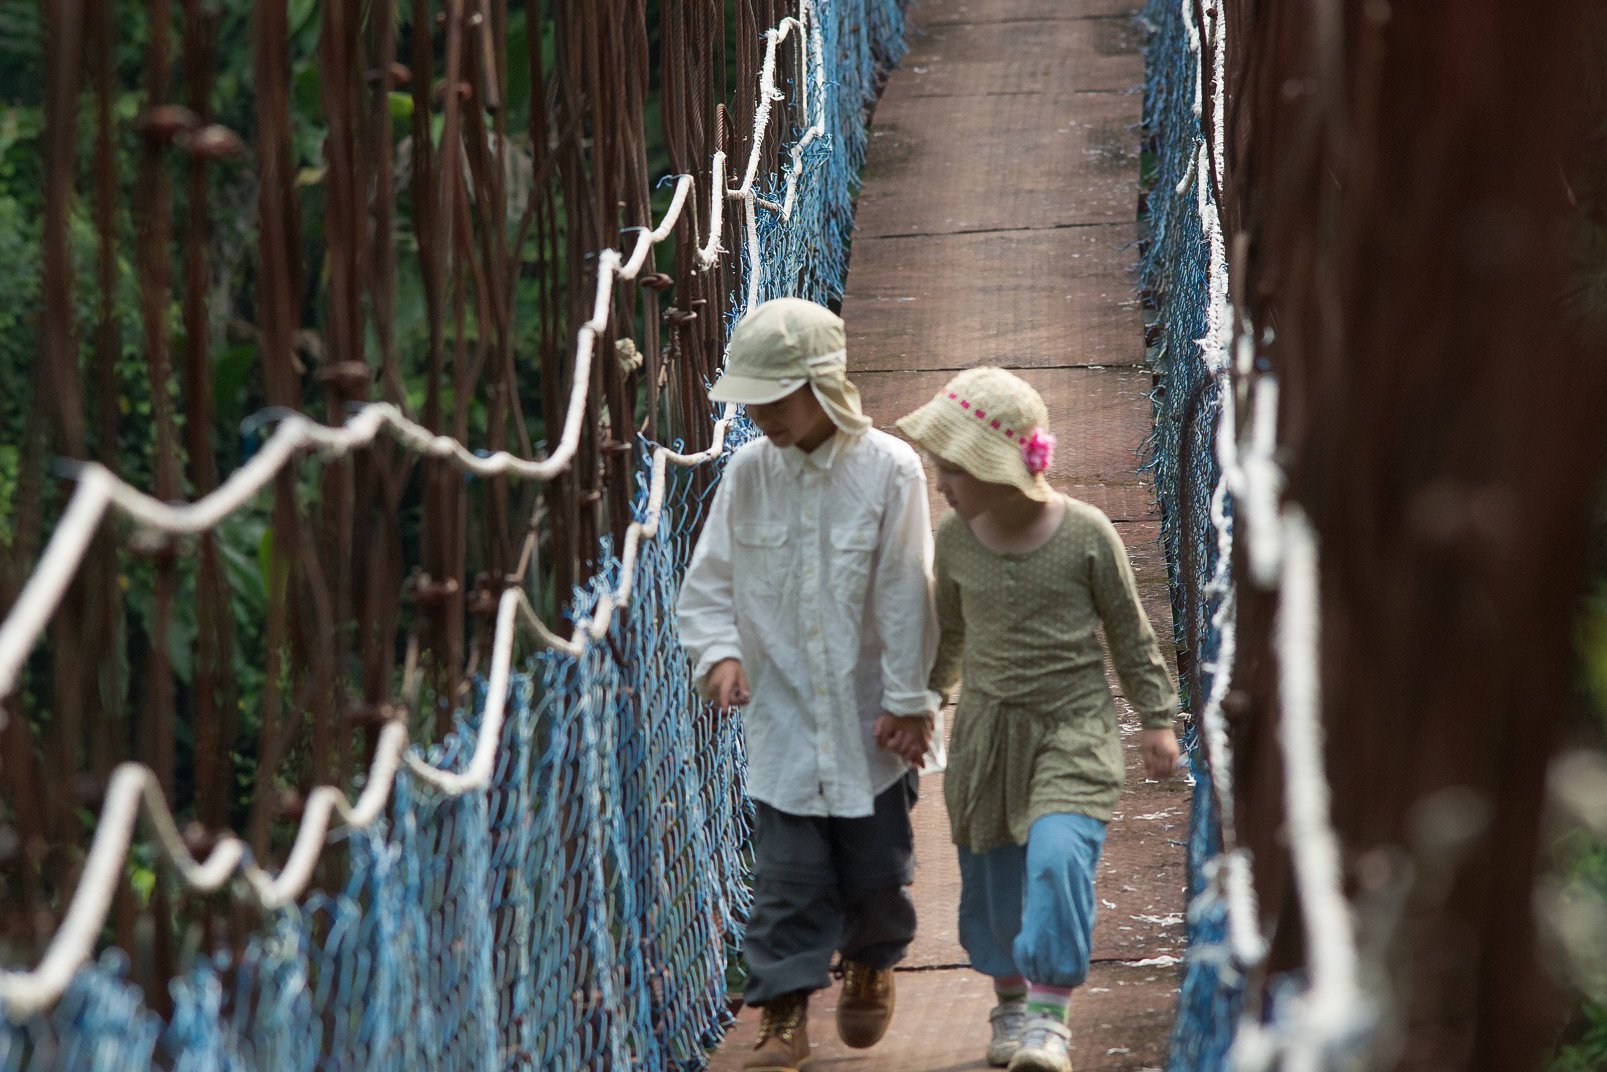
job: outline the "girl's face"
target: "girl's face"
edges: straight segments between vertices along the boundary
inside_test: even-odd
[[[1019,494],[1014,487],[982,481],[964,469],[934,454],[929,454],[936,476],[936,485],[946,502],[962,519],[969,521],[987,512],[1013,493]]]

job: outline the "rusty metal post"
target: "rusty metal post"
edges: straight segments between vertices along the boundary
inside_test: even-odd
[[[1557,1023],[1558,1000],[1537,951],[1534,899],[1546,774],[1572,690],[1572,628],[1605,444],[1600,415],[1607,407],[1607,346],[1563,315],[1571,213],[1565,169],[1585,140],[1575,79],[1583,6],[1553,5],[1542,15],[1495,0],[1455,5],[1228,5],[1234,27],[1226,216],[1239,252],[1234,281],[1283,388],[1280,423],[1293,497],[1308,510],[1321,538],[1322,692],[1333,815],[1365,932],[1384,941],[1401,1030],[1397,1070],[1505,1072],[1536,1067]],[[1243,586],[1233,716],[1245,841],[1254,853],[1263,906],[1274,934],[1273,971],[1300,968],[1306,956],[1282,843],[1271,597]],[[1400,915],[1368,914],[1375,894],[1397,882],[1405,895]]]

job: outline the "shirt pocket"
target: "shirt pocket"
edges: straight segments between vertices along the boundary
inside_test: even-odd
[[[830,565],[832,590],[842,603],[851,607],[857,606],[864,600],[874,553],[877,546],[877,528],[873,523],[834,524],[829,531],[833,557]]]
[[[778,595],[782,590],[791,567],[791,550],[787,525],[776,522],[743,522],[733,525],[733,533],[738,550],[733,566],[733,583],[737,597],[770,597]]]

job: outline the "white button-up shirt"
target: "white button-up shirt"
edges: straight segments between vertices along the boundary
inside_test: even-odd
[[[735,452],[726,469],[682,585],[678,608],[680,633],[700,685],[714,664],[731,657],[742,661],[752,696],[743,713],[751,796],[789,814],[862,818],[873,813],[873,799],[909,770],[901,756],[876,746],[871,729],[880,714],[935,716],[938,697],[927,688],[937,635],[930,591],[931,537],[924,472],[917,454],[902,441],[872,428],[856,437],[839,432],[811,453],[758,439]]]

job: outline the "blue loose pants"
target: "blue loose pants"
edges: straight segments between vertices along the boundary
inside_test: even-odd
[[[997,978],[1021,975],[1034,983],[1067,988],[1081,985],[1087,977],[1096,904],[1093,884],[1106,833],[1105,822],[1075,813],[1055,813],[1038,818],[1030,827],[1027,846],[1007,845],[980,854],[958,847],[962,887],[959,910],[959,937],[975,970]]]

